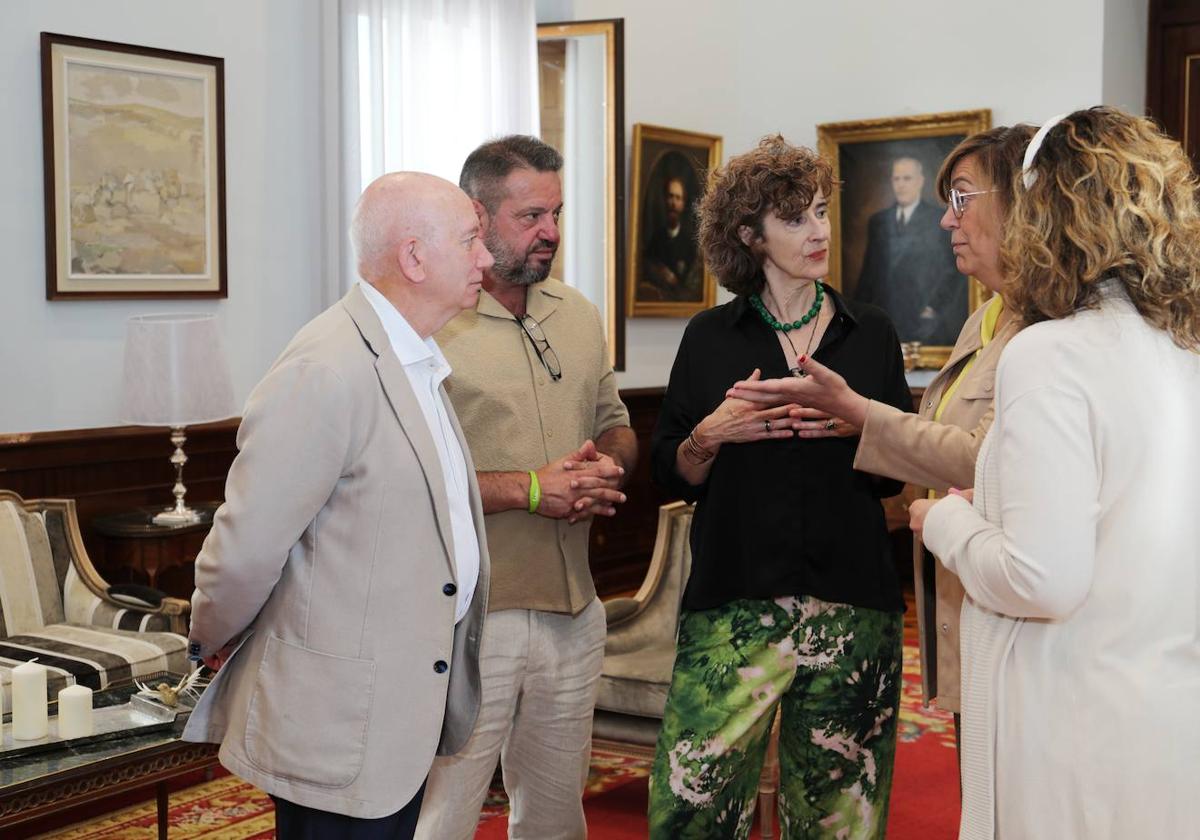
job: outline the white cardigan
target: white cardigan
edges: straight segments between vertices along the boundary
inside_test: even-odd
[[[1100,308],[1027,328],[1007,346],[997,372],[996,419],[977,462],[974,507],[954,496],[931,508],[924,529],[925,544],[961,579],[968,595],[962,613],[963,777],[961,840],[1121,840],[1200,837],[1200,798],[1195,777],[1200,768],[1200,709],[1200,355],[1182,350],[1138,315],[1118,282],[1108,281]]]

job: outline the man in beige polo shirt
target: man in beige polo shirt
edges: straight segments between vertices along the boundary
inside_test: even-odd
[[[636,460],[636,441],[610,365],[599,312],[579,292],[548,276],[559,242],[558,217],[561,210],[561,154],[534,137],[511,136],[479,146],[466,160],[459,183],[473,201],[494,266],[484,274],[484,289],[477,307],[454,318],[435,337],[455,372],[446,384],[476,465],[493,573],[481,654],[482,705],[474,734],[459,755],[433,764],[416,837],[426,840],[470,840],[499,757],[511,803],[510,837],[545,840],[586,836],[581,799],[588,768],[592,719],[606,632],[604,611],[595,593],[588,565],[588,531],[593,515],[612,515],[625,498],[619,487]]]

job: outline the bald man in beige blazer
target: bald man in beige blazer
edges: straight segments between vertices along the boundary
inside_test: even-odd
[[[426,777],[436,754],[454,754],[471,734],[479,707],[478,652],[488,590],[488,561],[479,494],[470,454],[441,383],[450,370],[431,336],[453,316],[477,302],[483,270],[494,262],[481,241],[473,205],[457,187],[433,176],[396,172],[369,185],[356,210],[352,233],[362,279],[343,299],[301,329],[248,399],[238,437],[239,452],[227,479],[226,500],[196,562],[190,652],[220,669],[191,717],[184,738],[221,743],[221,764],[275,798],[278,837],[411,837]]]

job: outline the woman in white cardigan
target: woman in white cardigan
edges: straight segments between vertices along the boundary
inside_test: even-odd
[[[1200,377],[1200,226],[1196,177],[1177,143],[1161,135],[1149,121],[1108,108],[1094,108],[1048,122],[1031,143],[1002,247],[1007,299],[1030,325],[1006,347],[997,371],[996,418],[977,461],[973,505],[970,494],[912,505],[912,524],[935,555],[960,578],[968,595],[963,608],[963,840],[1115,840],[1200,837],[1200,799],[1194,778],[1200,767]]]

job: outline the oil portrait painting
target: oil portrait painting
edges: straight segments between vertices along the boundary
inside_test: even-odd
[[[830,208],[834,243],[829,281],[848,297],[880,307],[888,314],[907,353],[915,356],[918,366],[937,368],[944,364],[969,314],[982,303],[985,292],[979,281],[963,276],[957,270],[948,229],[941,227],[946,208],[936,190],[937,176],[944,160],[961,140],[990,126],[990,111],[983,110],[907,116],[817,125],[819,151],[832,163],[839,186],[832,197]]]

